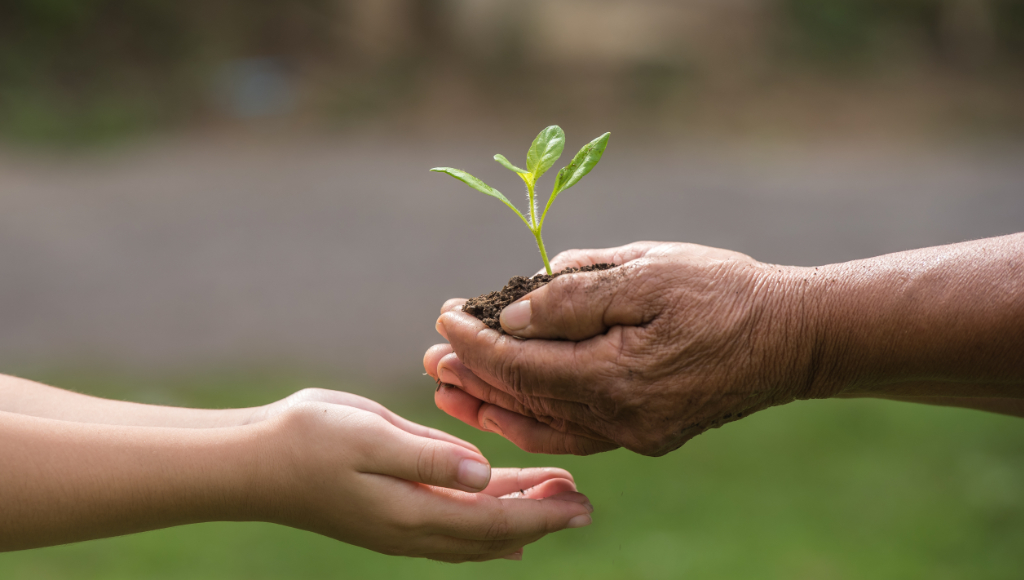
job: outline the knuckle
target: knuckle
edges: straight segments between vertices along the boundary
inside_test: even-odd
[[[288,407],[281,415],[280,420],[286,429],[306,434],[321,427],[323,414],[324,416],[327,410],[325,405],[307,401],[301,401]]]
[[[508,538],[514,534],[515,530],[506,512],[502,510],[496,516],[490,523],[487,529],[484,533],[483,539],[488,540],[500,540]]]
[[[514,355],[504,358],[501,362],[497,373],[505,386],[514,394],[522,394],[524,391],[524,373],[527,369],[527,364],[520,348]]]
[[[552,429],[559,432],[564,433],[568,432],[568,423],[565,419],[557,418],[546,415],[544,416],[538,416],[538,421],[542,422]]]
[[[640,325],[647,324],[660,312],[665,301],[666,290],[671,286],[670,281],[662,274],[661,269],[647,259],[640,259],[628,264],[628,271],[624,271],[622,275],[628,277],[628,283],[616,285],[609,290],[612,292],[611,301],[615,303],[628,303],[642,314]]]
[[[579,275],[563,276],[556,278],[550,285],[550,300],[563,308],[563,316],[568,318],[578,315],[578,305],[584,302],[600,288],[602,284],[595,284],[593,276]]]
[[[418,452],[417,461],[417,476],[420,482],[426,483],[439,481],[445,474],[445,461],[446,457],[439,442],[433,441],[428,441],[423,444]]]
[[[288,397],[290,400],[298,402],[303,401],[310,400],[314,399],[319,389],[308,387],[299,390]]]

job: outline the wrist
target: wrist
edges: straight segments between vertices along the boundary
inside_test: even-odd
[[[759,283],[769,290],[764,305],[762,342],[771,346],[770,352],[764,354],[766,367],[772,371],[777,390],[788,395],[788,399],[819,399],[833,397],[840,389],[841,381],[837,379],[833,369],[829,368],[826,355],[829,319],[824,302],[825,297],[817,285],[820,269],[762,264],[765,274]]]
[[[1024,235],[1018,235],[910,251],[812,269],[809,286],[820,328],[815,349],[818,384],[838,395],[882,396],[907,389],[906,385],[917,385],[915,394],[941,393],[960,396],[1004,396],[1024,380],[1024,365],[1020,354],[1024,340],[1024,294],[1019,283],[1021,257],[1024,253]]]
[[[912,314],[914,277],[910,272],[882,267],[871,259],[830,265],[811,269],[808,290],[817,328],[814,344],[815,391],[832,396],[871,391],[912,378],[913,374],[911,355],[922,350],[908,341],[916,317]]]
[[[321,447],[328,444],[322,433],[316,433],[323,411],[322,407],[309,403],[300,403],[262,416],[257,414],[255,423],[243,428],[253,432],[254,462],[253,476],[246,491],[250,499],[252,519],[272,523],[308,529],[305,522],[311,510],[316,510],[316,505],[306,505],[304,501],[313,499],[303,491],[309,482],[317,478],[316,469],[322,466],[324,454]]]
[[[180,490],[182,516],[193,522],[222,521],[263,521],[261,509],[262,455],[264,444],[262,434],[254,427],[229,427],[201,430],[173,430],[181,436],[173,455],[182,455],[168,460],[179,465],[182,475],[173,479]]]

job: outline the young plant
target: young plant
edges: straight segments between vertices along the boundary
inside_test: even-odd
[[[556,163],[564,150],[565,136],[563,130],[557,126],[549,126],[540,132],[528,150],[525,170],[511,164],[503,155],[497,154],[493,158],[503,166],[518,175],[527,186],[528,210],[526,217],[501,193],[465,171],[448,167],[435,168],[430,171],[445,173],[465,183],[474,189],[498,199],[518,215],[534,236],[543,260],[547,274],[553,274],[542,237],[542,228],[549,209],[557,196],[577,183],[598,164],[606,148],[610,133],[606,133],[587,144],[579,151],[570,163],[558,172],[553,189],[538,220],[538,216],[535,189],[538,179]]]

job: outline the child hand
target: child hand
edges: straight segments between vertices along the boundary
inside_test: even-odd
[[[592,508],[585,495],[577,493],[571,475],[561,469],[492,469],[475,447],[444,433],[404,420],[374,402],[348,394],[326,391],[309,393],[294,401],[268,407],[259,428],[260,457],[254,501],[263,510],[260,519],[303,529],[387,554],[414,556],[452,562],[487,560],[520,555],[523,546],[557,530],[588,525]]]
[[[411,434],[453,443],[479,454],[479,449],[470,443],[442,431],[414,423],[396,414],[377,402],[367,398],[347,392],[318,388],[307,388],[296,392],[283,399],[264,406],[251,409],[246,423],[251,424],[273,418],[302,403],[324,403],[347,406],[366,411],[378,415],[396,427]]]

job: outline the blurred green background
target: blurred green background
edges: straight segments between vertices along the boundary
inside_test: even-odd
[[[652,460],[620,451],[587,458],[529,456],[491,435],[470,432],[432,407],[432,383],[421,375],[420,356],[434,342],[436,309],[450,296],[474,296],[541,267],[531,237],[501,206],[426,171],[438,165],[462,167],[513,196],[520,184],[489,159],[500,151],[516,164],[539,129],[553,123],[565,127],[570,151],[606,130],[614,134],[601,166],[553,209],[544,237],[550,250],[618,245],[639,239],[688,241],[739,250],[766,262],[811,266],[1020,231],[1024,220],[1024,0],[268,0],[264,2],[170,0],[6,0],[0,3],[0,371],[103,396],[155,403],[217,407],[262,404],[308,386],[347,389],[380,400],[405,416],[471,439],[498,465],[558,465],[571,469],[597,508],[593,527],[559,533],[527,549],[524,561],[455,566],[381,556],[293,530],[258,524],[209,524],[0,556],[0,578],[331,578],[335,577],[850,578],[1022,578],[1024,570],[1024,422],[978,412],[874,401],[807,401],[768,411],[704,435],[668,457]]]
[[[202,126],[287,112],[313,126],[379,123],[400,113],[402,120],[424,123],[493,117],[495,104],[516,119],[532,112],[654,120],[704,128],[746,131],[813,126],[837,115],[852,121],[859,111],[880,114],[895,107],[913,114],[886,116],[906,128],[1019,133],[1024,127],[1021,103],[1024,62],[1024,2],[1016,0],[733,0],[727,2],[640,0],[634,2],[571,0],[513,2],[509,0],[270,0],[256,5],[236,0],[214,2],[149,0],[9,0],[0,7],[0,135],[19,144],[91,143],[164,129]],[[843,102],[841,94],[859,93],[854,102]]]

